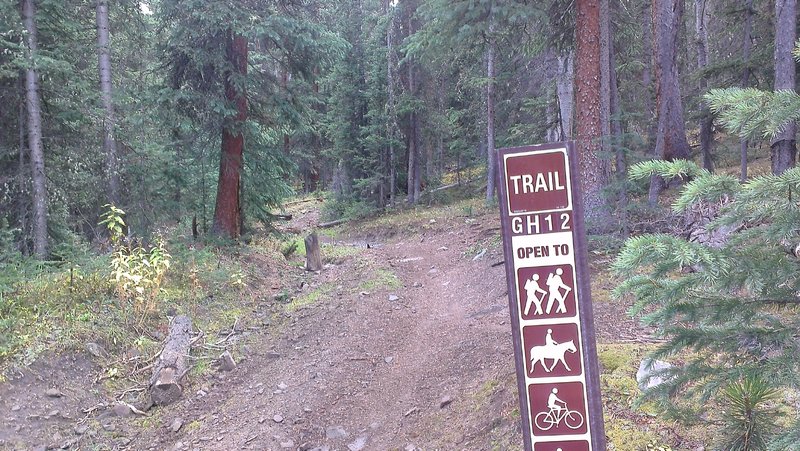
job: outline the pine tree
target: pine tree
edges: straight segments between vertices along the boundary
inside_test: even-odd
[[[666,234],[643,235],[628,240],[613,265],[613,270],[625,280],[614,291],[617,296],[631,296],[635,301],[631,313],[638,316],[666,340],[650,357],[660,359],[678,356],[682,363],[662,371],[665,383],[645,392],[644,397],[656,401],[669,414],[686,420],[695,419],[710,405],[707,401],[717,399],[732,386],[753,377],[783,391],[800,389],[800,348],[796,336],[800,321],[797,311],[800,299],[800,208],[796,200],[800,187],[800,169],[791,169],[782,174],[756,178],[743,185],[732,175],[711,173],[690,162],[678,160],[674,162],[652,161],[631,167],[631,177],[641,180],[656,176],[689,180],[673,205],[673,211],[689,225],[688,238]],[[777,449],[799,449],[800,421],[767,438],[777,443],[793,443],[791,447]],[[714,417],[719,413],[712,409],[704,413]],[[768,435],[768,420],[760,431]]]

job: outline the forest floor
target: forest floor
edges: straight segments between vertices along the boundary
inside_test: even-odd
[[[234,307],[244,312],[215,343],[231,350],[238,366],[227,373],[216,368],[207,353],[199,353],[180,402],[138,414],[113,402],[118,393],[110,393],[101,382],[109,362],[84,350],[40,358],[29,367],[14,371],[0,387],[0,449],[17,449],[268,450],[508,450],[521,449],[521,434],[504,268],[497,211],[472,200],[448,206],[421,208],[345,225],[322,235],[325,269],[316,274],[301,269],[302,253],[285,260],[280,254],[252,252],[246,257],[250,302]],[[590,254],[609,450],[704,449],[702,434],[662,421],[645,411],[632,411],[631,404],[638,390],[633,374],[653,341],[640,325],[626,315],[628,304],[608,298],[614,282],[607,271],[614,256],[597,250]],[[289,206],[294,219],[281,227],[300,238],[320,220],[316,201]],[[138,391],[119,396],[134,401]]]

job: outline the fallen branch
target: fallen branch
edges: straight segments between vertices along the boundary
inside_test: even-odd
[[[191,320],[188,316],[180,315],[173,319],[164,347],[154,367],[154,371],[149,383],[149,390],[151,398],[156,405],[165,405],[177,401],[182,395],[181,380],[190,368],[185,357],[190,352],[190,337],[192,329]]]
[[[317,226],[320,228],[328,228],[343,224],[350,221],[350,219],[340,219],[334,221],[323,223],[321,223]]]

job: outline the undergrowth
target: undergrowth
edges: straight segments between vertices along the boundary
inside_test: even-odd
[[[108,254],[99,254],[87,244],[77,241],[69,246],[61,246],[53,261],[39,262],[3,247],[0,251],[0,376],[12,365],[28,365],[45,353],[84,348],[88,342],[99,343],[111,356],[133,351],[146,355],[156,352],[154,345],[163,340],[170,316],[182,313],[191,315],[198,326],[212,332],[230,326],[223,312],[234,312],[230,304],[241,304],[241,297],[247,286],[248,276],[226,248],[193,243],[185,237],[172,233],[161,242],[149,245],[128,245],[128,251],[118,250]],[[153,255],[159,258],[168,258],[170,263],[154,268]],[[139,278],[142,274],[154,278],[146,283]]]

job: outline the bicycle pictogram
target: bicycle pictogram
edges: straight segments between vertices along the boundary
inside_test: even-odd
[[[579,429],[584,424],[584,418],[582,414],[575,410],[569,410],[566,403],[557,397],[558,389],[554,387],[548,399],[548,411],[539,413],[535,416],[534,421],[535,425],[541,430],[546,431],[552,428],[561,426],[562,421],[567,428],[574,430]]]

